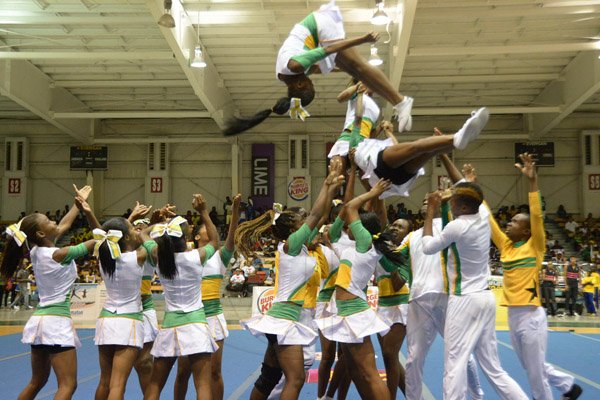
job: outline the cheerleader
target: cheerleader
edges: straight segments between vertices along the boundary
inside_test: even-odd
[[[392,185],[389,181],[380,180],[370,191],[355,198],[346,204],[341,215],[350,228],[350,239],[354,239],[355,246],[344,250],[340,257],[340,267],[337,275],[335,291],[337,314],[316,320],[319,328],[327,339],[342,343],[343,354],[347,359],[348,365],[352,364],[349,372],[362,398],[389,399],[389,392],[379,376],[375,363],[374,351],[370,339],[370,335],[376,333],[386,334],[390,327],[369,307],[364,290],[378,263],[384,254],[391,262],[398,263],[397,256],[388,245],[389,234],[385,233],[380,234],[381,225],[376,213],[359,214],[359,209],[367,202],[379,196]]]
[[[143,242],[142,236],[126,218],[116,217],[105,222],[101,228],[93,230],[94,236],[98,240],[94,249],[94,255],[100,259],[100,271],[105,284],[107,297],[104,306],[96,323],[95,343],[98,347],[101,373],[95,399],[123,399],[128,378],[144,344],[144,321],[141,297],[141,285],[144,268],[150,249],[148,242]]]
[[[52,369],[56,375],[58,386],[54,399],[71,399],[77,385],[77,361],[76,348],[81,346],[71,318],[70,309],[70,301],[73,284],[77,278],[76,259],[87,255],[96,241],[90,240],[77,245],[60,248],[55,247],[56,241],[68,231],[78,214],[78,209],[82,208],[91,224],[90,210],[86,200],[91,190],[88,185],[79,190],[75,187],[77,195],[76,203],[58,224],[43,214],[36,213],[28,215],[15,224],[9,226],[5,232],[10,237],[5,246],[0,270],[2,277],[9,278],[13,275],[26,251],[29,252],[36,280],[40,302],[24,328],[22,342],[31,346],[31,355],[32,377],[28,384],[19,395],[18,400],[33,400],[46,383]]]
[[[153,359],[150,353],[155,339],[158,332],[158,325],[155,306],[153,301],[151,287],[155,266],[151,257],[147,257],[143,265],[143,272],[141,286],[141,295],[144,330],[144,335],[143,346],[134,365],[138,378],[142,392],[144,393],[152,374]],[[142,205],[138,202],[134,208],[128,220],[131,222],[137,232],[141,234],[149,227],[150,220],[143,217],[150,211],[150,207]]]
[[[311,344],[318,336],[314,330],[299,321],[305,296],[307,282],[313,274],[316,264],[315,259],[309,255],[305,244],[324,213],[328,200],[333,198],[344,178],[330,173],[324,183],[309,215],[305,219],[293,211],[268,211],[259,218],[241,224],[236,233],[235,240],[237,248],[246,256],[251,256],[254,244],[263,236],[271,236],[278,241],[279,268],[276,278],[276,291],[274,303],[267,313],[241,322],[242,327],[256,336],[266,335],[268,343],[260,375],[256,382],[250,398],[254,400],[267,398],[284,373],[286,382],[281,395],[281,400],[297,399],[304,382],[305,376],[302,346]]]
[[[489,111],[485,108],[480,108],[470,117],[459,131],[452,135],[438,135],[416,140],[416,141],[398,143],[393,133],[393,125],[385,120],[382,124],[387,140],[365,139],[358,144],[354,158],[359,168],[364,172],[363,179],[367,179],[372,186],[381,178],[389,180],[393,185],[387,192],[383,193],[383,198],[397,195],[407,197],[410,189],[415,183],[417,178],[425,173],[423,167],[431,158],[438,154],[448,153],[454,149],[465,149],[469,142],[473,141],[485,127],[489,118]]]
[[[237,194],[233,199],[232,210],[232,215],[227,238],[224,245],[207,261],[202,271],[201,295],[205,313],[209,328],[218,348],[211,356],[211,388],[213,400],[219,400],[223,399],[224,385],[221,370],[224,341],[229,334],[220,299],[221,295],[220,290],[222,286],[222,282],[235,249],[234,242],[234,237],[239,221],[241,195]],[[185,357],[179,357],[177,375],[174,391],[174,398],[184,400],[187,390],[187,385],[191,372],[189,359]],[[202,224],[192,233],[196,248],[203,247],[210,243],[206,225]]]
[[[287,86],[288,91],[287,96],[279,99],[271,109],[263,110],[251,117],[244,119],[234,118],[224,132],[227,135],[240,133],[257,125],[263,121],[273,112],[282,115],[289,112],[291,116],[303,119],[309,115],[304,108],[310,104],[315,96],[315,89],[309,75],[313,73],[329,73],[336,67],[361,81],[391,104],[398,116],[399,131],[410,130],[412,123],[410,115],[413,99],[400,94],[381,70],[371,65],[359,53],[356,46],[366,43],[372,43],[378,40],[379,35],[373,32],[357,38],[345,39],[342,14],[332,0],[294,26],[279,50],[276,65],[276,78]]]
[[[187,222],[182,216],[177,216],[164,224],[158,224],[153,227],[151,234],[158,246],[152,250],[152,257],[158,264],[158,272],[164,290],[166,309],[164,320],[157,336],[151,353],[155,358],[151,381],[145,393],[144,399],[149,400],[158,399],[168,377],[173,365],[179,356],[187,356],[193,376],[198,399],[212,399],[210,370],[211,354],[217,350],[218,346],[212,336],[207,322],[201,298],[200,286],[202,279],[202,271],[206,263],[215,253],[215,248],[218,244],[218,233],[209,216],[205,200],[201,194],[195,194],[193,200],[193,207],[200,215],[206,227],[209,241],[205,246],[197,249],[188,249],[186,242]]]
[[[390,326],[390,330],[387,334],[378,336],[386,371],[387,378],[386,382],[391,398],[395,400],[398,387],[405,394],[405,371],[399,360],[398,355],[406,334],[408,308],[409,288],[405,283],[409,281],[409,272],[407,268],[401,268],[402,264],[398,265],[383,257],[379,262],[375,271],[375,276],[378,288],[378,307],[377,312],[380,318]],[[385,230],[389,235],[394,246],[399,246],[411,230],[411,222],[404,219],[397,219]]]

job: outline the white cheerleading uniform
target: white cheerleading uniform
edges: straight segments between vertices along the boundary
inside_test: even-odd
[[[393,140],[389,138],[384,140],[376,139],[366,139],[358,145],[355,156],[355,161],[357,165],[364,173],[361,179],[367,179],[371,187],[375,186],[380,178],[377,174],[375,170],[378,166],[377,161],[380,152],[394,145]],[[419,177],[425,174],[425,170],[421,167],[414,176],[404,183],[400,185],[392,184],[389,189],[382,194],[379,198],[384,199],[388,197],[397,196],[408,197],[410,189],[412,188]]]
[[[221,252],[217,250],[210,259],[206,261],[202,273],[202,298],[206,317],[210,331],[215,341],[220,341],[229,336],[229,333],[220,300],[220,290],[223,279],[227,272],[226,267],[222,259]]]
[[[205,316],[201,296],[202,265],[200,254],[196,249],[190,251],[174,253],[177,273],[173,279],[167,279],[160,271],[160,264],[158,270],[165,297],[165,317],[161,328],[155,340],[151,353],[155,357],[175,357],[201,353],[214,353],[218,347],[210,332]],[[204,247],[212,250],[212,245]],[[209,259],[211,254],[207,250],[207,256]]]
[[[276,63],[276,74],[289,75],[297,75],[297,73],[290,71],[288,67],[288,63],[294,56],[298,56],[310,50],[328,45],[327,41],[345,39],[342,15],[334,0],[329,3],[321,6],[319,10],[312,13],[301,22],[295,25],[279,50]],[[322,74],[326,74],[332,71],[335,66],[335,59],[338,53],[334,53],[329,55],[318,63]]]
[[[141,291],[142,299],[144,334],[144,343],[149,343],[154,341],[158,332],[158,325],[155,306],[152,297],[151,284],[154,274],[154,267],[148,259],[143,263],[143,271]]]
[[[81,345],[70,315],[70,300],[72,287],[77,277],[76,262],[72,261],[67,264],[60,264],[52,259],[53,253],[59,249],[55,247],[44,247],[34,246],[30,252],[33,269],[36,277],[37,288],[40,300],[35,312],[29,319],[23,330],[22,342],[31,345],[48,345],[70,347],[80,347]]]
[[[346,115],[343,132],[332,147],[327,157],[331,158],[335,156],[347,156],[350,147],[350,143],[356,115],[356,110],[357,96],[348,101]],[[372,130],[380,115],[380,108],[372,98],[366,94],[363,94],[363,118],[361,122],[360,135],[364,138],[369,138]]]
[[[408,307],[409,289],[408,282],[398,291],[394,291],[390,273],[383,268],[380,260],[374,273],[378,288],[378,302],[377,313],[382,320],[389,326],[396,324],[406,325],[408,317]]]
[[[317,299],[315,314],[315,319],[323,318],[330,315],[335,314],[335,301],[331,301],[332,299],[335,288],[335,283],[340,261],[338,256],[335,251],[328,247],[321,245],[321,248],[326,259],[329,268],[327,276],[322,276],[320,290]]]
[[[359,252],[355,247],[345,249],[340,257],[340,265],[336,281],[336,287],[342,288],[357,297],[355,299],[343,301],[336,300],[337,310],[336,314],[316,320],[318,327],[328,340],[344,343],[362,343],[365,337],[378,333],[385,335],[389,330],[389,326],[368,306],[365,290],[370,279],[374,272],[381,255],[371,244],[370,249],[364,253]],[[359,219],[351,224],[355,224],[364,230]]]
[[[527,399],[527,396],[515,381],[501,367],[497,349],[495,327],[495,299],[488,287],[488,279],[489,273],[488,258],[491,234],[487,212],[482,212],[481,207],[478,213],[470,215],[462,215],[447,224],[439,235],[422,237],[423,252],[432,256],[449,247],[447,266],[450,296],[448,301],[444,331],[445,349],[444,400],[465,399],[467,391],[467,367],[470,354],[474,353],[483,371],[499,396],[505,400]]]
[[[141,283],[144,269],[138,263],[136,251],[122,253],[120,257],[115,259],[116,267],[112,277],[105,273],[101,265],[100,270],[105,285],[107,297],[100,315],[96,322],[95,345],[119,345],[139,347],[143,348],[144,338],[144,329],[141,296]]]
[[[307,248],[303,243],[299,254],[294,256],[284,252],[284,242],[279,242],[277,257],[279,257],[278,270],[276,274],[275,295],[273,306],[263,315],[258,315],[246,320],[240,321],[242,327],[255,336],[260,336],[268,334],[276,336],[278,345],[309,345],[317,339],[317,333],[312,327],[301,322],[302,305],[305,298],[307,284],[314,272],[316,265],[316,259],[309,255]],[[301,229],[307,238],[311,232],[305,233],[309,229],[307,225],[303,225]],[[292,235],[300,233],[298,231]]]

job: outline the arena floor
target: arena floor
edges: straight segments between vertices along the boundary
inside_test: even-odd
[[[575,318],[557,318],[550,321],[548,361],[559,368],[576,376],[577,381],[584,389],[583,400],[600,400],[600,375],[597,368],[600,357],[600,318],[577,317]],[[231,336],[226,340],[223,368],[225,383],[225,399],[247,399],[257,375],[267,342],[263,339],[255,338],[243,331],[236,325],[231,325]],[[2,399],[15,399],[30,377],[29,347],[20,343],[20,333],[29,313],[0,310],[0,368],[4,371],[0,375],[0,385],[3,389]],[[92,400],[99,377],[98,354],[93,342],[94,329],[78,329],[83,347],[78,350],[78,388],[73,399]],[[443,359],[443,342],[438,338],[432,348],[425,365],[425,399],[441,399]],[[526,376],[511,346],[508,331],[498,330],[498,346],[502,364],[527,392]],[[317,386],[313,378],[318,367],[317,360],[301,395],[301,399],[315,399]],[[143,398],[134,372],[129,381],[125,398],[137,400]],[[56,381],[54,375],[36,399],[51,399],[56,389]],[[173,370],[161,398],[171,400],[175,373]],[[488,400],[499,398],[482,375],[482,384]],[[347,399],[359,399],[356,389],[352,388]],[[377,365],[383,370],[383,363],[376,343],[378,355]],[[404,348],[399,357],[403,363],[406,355]],[[194,398],[194,393],[188,393],[188,399]]]

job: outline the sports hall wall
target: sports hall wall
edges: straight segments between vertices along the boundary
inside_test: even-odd
[[[165,137],[172,137],[168,150],[168,177],[165,183],[168,198],[184,212],[188,210],[192,192],[200,192],[205,195],[210,206],[215,206],[221,214],[223,199],[232,193],[232,158],[231,144],[225,141],[212,122],[192,121],[175,122],[170,120],[130,122],[129,121],[102,121],[100,129],[107,141],[123,140],[128,143],[109,143],[109,170],[105,172],[94,172],[95,208],[100,215],[120,215],[138,200],[145,200],[147,169],[148,141],[158,142]],[[69,146],[77,144],[69,137],[44,122],[32,121],[0,122],[0,137],[14,136],[27,137],[29,141],[28,167],[29,185],[27,189],[29,207],[26,211],[53,212],[72,202],[71,182],[81,186],[86,183],[85,171],[69,171]],[[335,141],[339,120],[325,118],[303,124],[278,117],[264,126],[262,133],[241,135],[236,138],[241,156],[239,187],[245,199],[251,193],[251,143],[273,143],[275,147],[275,200],[285,203],[287,198],[288,174],[288,135],[299,129],[298,133],[308,135],[312,194],[316,192],[326,172],[326,143]],[[455,152],[454,159],[458,166],[467,161],[475,164],[488,200],[494,209],[500,205],[525,203],[526,188],[513,167],[514,142],[528,140],[523,134],[526,127],[522,120],[495,115],[479,140],[464,151]],[[539,141],[553,141],[555,145],[555,167],[539,168],[540,182],[549,212],[554,212],[559,204],[564,204],[568,211],[577,213],[582,210],[584,192],[583,188],[580,137],[582,131],[597,129],[599,123],[585,115],[573,114],[556,129]],[[440,117],[426,120],[417,119],[413,131],[406,139],[415,139],[426,134],[433,125],[451,133],[463,123],[461,118]],[[428,164],[426,176],[419,181],[410,199],[397,198],[394,202],[404,202],[409,209],[417,210],[423,197],[437,182],[437,177],[431,178],[433,164]],[[223,143],[177,143],[177,137],[185,138],[210,131],[215,132],[209,138]],[[4,163],[4,140],[1,141],[0,159]],[[1,215],[2,220],[10,220],[19,217],[15,215]],[[2,188],[2,197],[7,196],[6,188]]]

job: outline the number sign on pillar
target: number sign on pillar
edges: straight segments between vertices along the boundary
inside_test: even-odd
[[[589,174],[588,179],[588,186],[589,190],[600,190],[600,174]]]
[[[9,178],[8,181],[8,194],[11,195],[20,194],[21,192],[21,179],[19,178]]]
[[[151,180],[151,193],[162,193],[163,189],[163,179],[160,177],[152,177]]]

